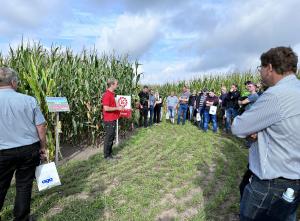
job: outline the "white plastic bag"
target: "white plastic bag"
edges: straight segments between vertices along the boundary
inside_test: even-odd
[[[150,119],[150,109],[148,112],[147,118]]]
[[[214,115],[216,115],[217,111],[217,106],[210,106],[209,114]]]
[[[166,120],[168,120],[170,119],[169,113],[168,111],[166,114],[166,118],[165,116]]]
[[[197,113],[196,116],[196,121],[199,121],[197,122],[201,121],[201,117],[200,113]]]
[[[52,188],[53,187],[61,185],[60,179],[57,171],[56,166],[54,162],[50,162],[52,163],[43,164],[39,166],[36,167],[35,175],[36,177],[38,188],[39,191],[41,191]]]

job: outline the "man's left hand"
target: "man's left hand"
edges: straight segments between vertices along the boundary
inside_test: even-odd
[[[255,133],[253,134],[248,136],[247,139],[248,140],[253,141],[251,142],[256,142],[257,140],[257,133]]]

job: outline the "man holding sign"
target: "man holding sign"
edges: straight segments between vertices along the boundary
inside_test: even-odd
[[[219,102],[219,99],[215,94],[213,90],[211,90],[204,103],[205,104],[204,117],[204,126],[203,130],[206,132],[208,128],[209,121],[211,120],[213,124],[213,132],[217,132],[217,118],[216,116],[217,106]]]
[[[103,111],[104,129],[105,133],[104,144],[104,158],[108,160],[109,160],[113,159],[112,154],[112,148],[116,133],[116,122],[119,117],[121,110],[122,112],[125,108],[122,106],[117,106],[115,99],[115,95],[114,91],[117,89],[118,85],[118,81],[115,79],[109,79],[107,82],[107,86],[108,88],[104,94],[102,99]]]

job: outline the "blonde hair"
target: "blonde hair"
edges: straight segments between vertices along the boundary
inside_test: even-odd
[[[108,88],[112,86],[110,85],[112,85],[116,82],[118,81],[114,78],[111,78],[107,80],[107,86]]]

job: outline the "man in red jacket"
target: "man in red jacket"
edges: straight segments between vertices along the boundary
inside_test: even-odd
[[[116,133],[116,121],[119,117],[119,111],[124,110],[124,107],[118,106],[116,104],[114,91],[117,89],[118,85],[118,81],[115,79],[109,79],[107,82],[107,86],[108,88],[104,94],[102,100],[103,111],[104,127],[105,132],[104,147],[104,158],[109,160],[113,159],[112,154],[112,148]]]

